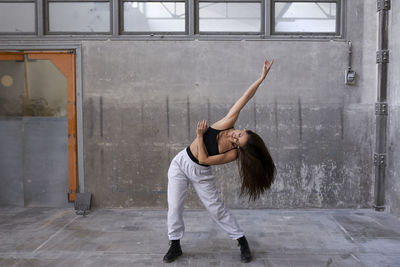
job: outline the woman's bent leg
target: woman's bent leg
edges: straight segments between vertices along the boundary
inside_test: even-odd
[[[169,240],[178,240],[182,238],[184,234],[183,210],[184,206],[184,200],[186,195],[188,184],[188,179],[182,171],[180,167],[179,160],[179,155],[177,155],[171,163],[170,167],[168,171],[168,234]]]
[[[211,168],[208,170],[204,170],[200,171],[200,175],[196,175],[192,181],[193,186],[205,207],[211,215],[213,219],[222,229],[226,231],[230,238],[236,240],[244,236],[243,232],[240,228],[235,218],[231,212],[227,209],[221,199],[216,186],[214,177],[211,172]]]

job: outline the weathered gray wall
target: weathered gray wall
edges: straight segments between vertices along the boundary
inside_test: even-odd
[[[242,112],[235,127],[253,129],[262,136],[269,147],[278,169],[278,176],[271,190],[255,203],[249,205],[246,200],[238,197],[239,187],[236,163],[215,167],[214,172],[224,199],[230,207],[272,207],[276,208],[323,207],[329,208],[360,207],[371,207],[373,198],[374,103],[376,96],[376,1],[351,0],[347,1],[347,38],[353,42],[353,68],[358,72],[358,81],[356,86],[344,86],[344,71],[347,66],[347,43],[343,41],[114,41],[83,41],[83,99],[85,190],[93,193],[93,205],[97,207],[166,207],[167,171],[170,162],[176,153],[187,146],[195,137],[195,123],[201,119],[208,119],[211,123],[222,117],[237,98],[259,76],[264,57],[275,58],[275,64],[254,98]],[[201,207],[200,201],[191,189],[186,200],[186,207]]]
[[[237,41],[137,41],[130,40],[112,41],[82,41],[82,57],[85,190],[93,193],[93,206],[98,207],[166,207],[167,170],[170,162],[176,153],[187,146],[195,138],[195,121],[206,118],[212,123],[223,116],[238,97],[259,76],[264,57],[275,58],[275,64],[254,98],[243,111],[236,126],[255,130],[264,138],[278,167],[277,183],[258,201],[250,204],[238,195],[240,187],[235,163],[215,167],[214,172],[223,197],[229,207],[292,207],[371,207],[373,203],[374,171],[372,159],[374,148],[375,123],[374,106],[376,99],[376,65],[375,60],[377,29],[376,0],[348,0],[346,4],[346,39],[353,42],[353,68],[358,74],[357,85],[344,86],[344,71],[347,66],[347,45],[346,41],[279,41],[275,40]],[[394,14],[399,14],[399,3],[392,1],[390,46],[391,52],[390,74],[389,155],[387,183],[387,202],[392,212],[399,215],[398,153],[400,149],[397,139],[400,129],[398,125],[400,111],[399,82],[396,76],[399,72],[399,20]],[[197,197],[190,189],[186,203],[186,207],[202,207]],[[52,41],[33,42],[20,40],[17,44],[52,44]],[[15,44],[15,40],[3,43]],[[55,41],[58,45],[64,41]]]
[[[399,1],[392,1],[392,8],[390,12],[390,31],[389,46],[390,52],[389,75],[389,90],[388,94],[389,100],[389,107],[388,152],[388,167],[386,183],[386,203],[389,207],[389,211],[400,218],[400,168],[399,164],[400,160],[400,145],[399,141],[400,131],[400,83],[399,79],[400,69],[400,38],[399,34],[400,30],[400,5]]]

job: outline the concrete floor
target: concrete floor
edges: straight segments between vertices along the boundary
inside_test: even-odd
[[[166,235],[166,210],[99,209],[84,217],[76,215],[73,209],[0,207],[0,266],[242,266],[236,241],[230,240],[210,219],[205,211],[185,210],[186,234],[181,243],[184,254],[176,262],[169,264],[162,264],[162,257],[169,247]],[[371,210],[232,210],[245,232],[254,255],[254,261],[243,266],[382,266],[400,266],[400,224],[398,219],[386,213],[379,213]]]

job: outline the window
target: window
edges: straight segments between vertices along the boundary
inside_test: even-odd
[[[159,2],[151,1],[122,1],[122,6],[123,14],[121,23],[122,33],[164,33],[162,34],[169,33],[169,34],[176,33],[187,33],[186,10],[186,5],[185,1],[157,1]]]
[[[116,39],[120,38],[155,39],[186,39],[203,38],[264,39],[299,38],[320,39],[343,38],[343,22],[345,4],[347,0],[13,0],[0,0],[0,39],[12,39],[19,35],[29,35],[29,38],[42,38],[50,34],[57,39],[63,35],[78,39],[95,37]]]
[[[46,7],[47,16],[46,31],[47,34],[61,34],[65,33],[74,34],[111,34],[111,12],[110,1],[72,1],[65,0],[61,1],[57,0],[48,0]]]
[[[222,2],[200,1],[198,4],[198,24],[200,33],[247,33],[260,34],[262,29],[262,5],[260,1],[235,2],[229,1]]]
[[[11,34],[36,34],[36,5],[35,1],[0,1],[0,33]]]
[[[272,9],[274,14],[273,18],[272,29],[273,34],[292,34],[290,35],[299,34],[303,35],[306,34],[315,34],[338,35],[340,34],[339,28],[340,8],[339,1],[312,1],[314,2],[306,1],[273,1],[273,5]]]

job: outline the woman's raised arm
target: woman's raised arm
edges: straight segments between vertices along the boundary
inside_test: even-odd
[[[239,114],[242,109],[254,95],[258,88],[265,78],[269,71],[274,61],[275,60],[269,61],[265,59],[262,73],[261,77],[254,82],[235,103],[226,115],[225,117],[218,121],[211,126],[216,129],[226,129],[234,126]]]

